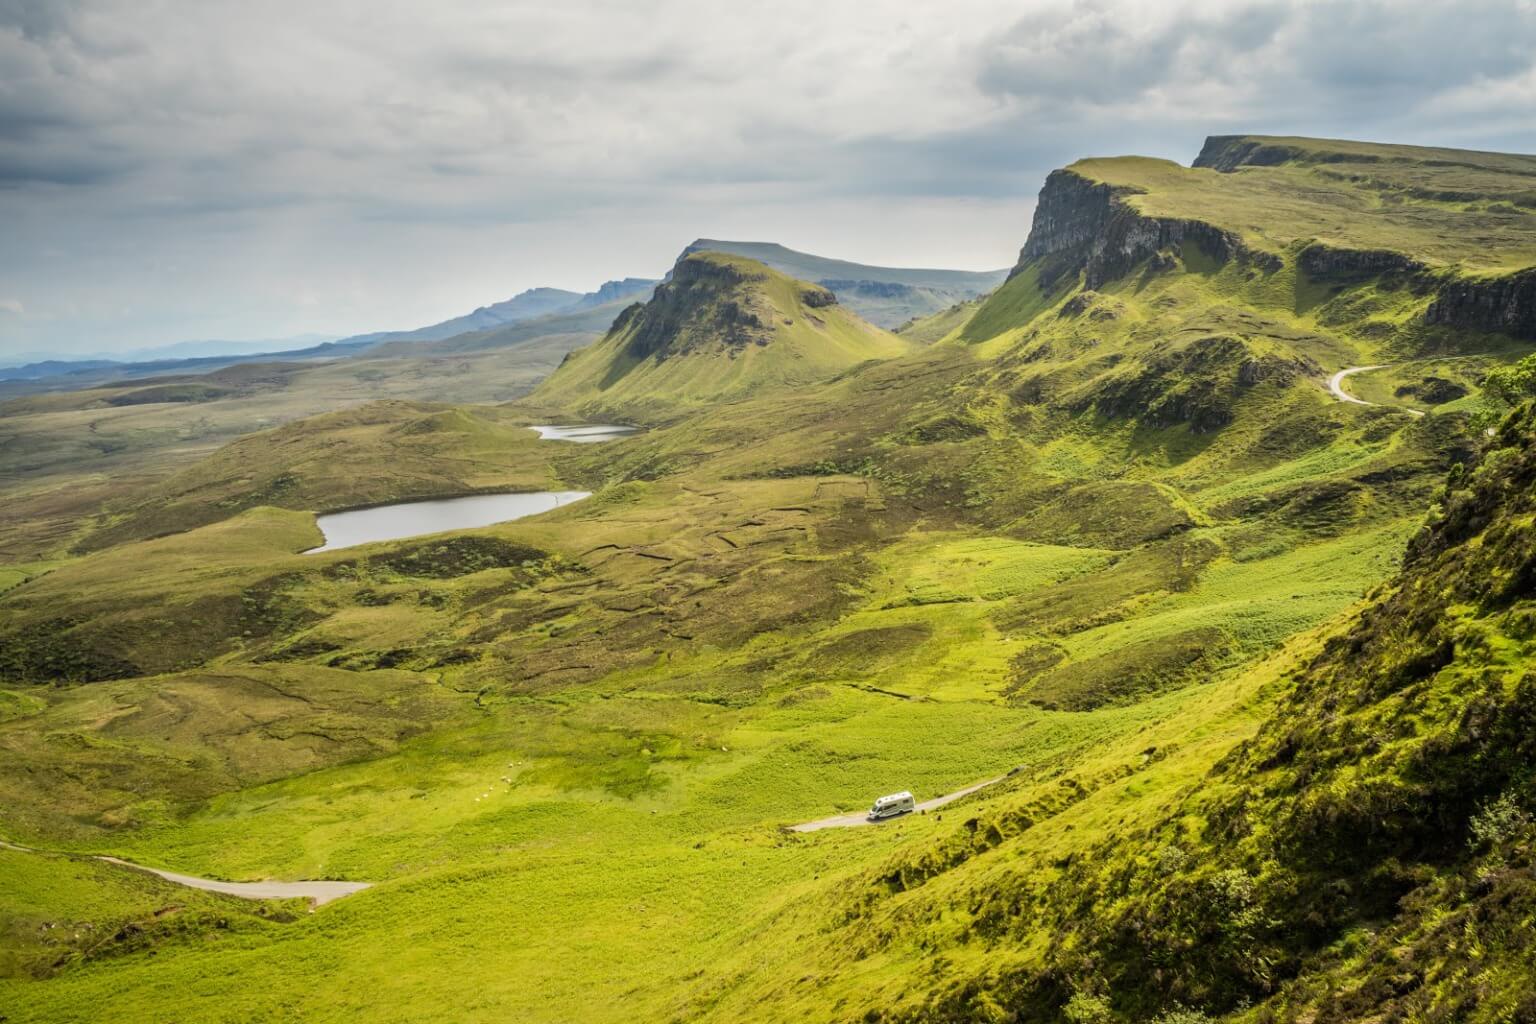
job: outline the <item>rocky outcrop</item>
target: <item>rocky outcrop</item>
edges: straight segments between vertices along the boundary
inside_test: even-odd
[[[829,284],[823,287],[812,287],[803,289],[800,294],[800,301],[809,308],[823,308],[838,304],[838,298]]]
[[[1071,169],[1052,171],[1040,195],[1031,230],[1013,275],[1032,264],[1039,269],[1041,287],[1049,290],[1060,278],[1082,271],[1085,288],[1095,289],[1125,275],[1144,260],[1159,258],[1189,242],[1220,263],[1240,259],[1270,271],[1281,266],[1278,257],[1248,249],[1236,235],[1203,221],[1146,216],[1126,200],[1137,191],[1092,181]]]
[[[1428,376],[1421,381],[1400,386],[1395,389],[1395,395],[1400,398],[1415,398],[1431,405],[1446,404],[1466,396],[1469,392],[1466,387],[1454,381],[1435,376]]]
[[[696,339],[714,339],[731,346],[741,346],[766,339],[770,327],[744,298],[742,286],[755,279],[751,273],[725,261],[693,256],[678,260],[667,282],[657,287],[650,301],[637,308],[626,309],[614,324],[614,331],[634,327],[625,351],[634,358],[645,358],[687,348]]]
[[[1303,152],[1295,147],[1278,144],[1249,136],[1209,136],[1192,166],[1196,168],[1206,168],[1229,173],[1243,166],[1275,166],[1296,160]]]
[[[1336,163],[1369,164],[1382,163],[1384,158],[1378,154],[1363,152],[1358,149],[1335,149],[1325,140],[1306,140],[1305,146],[1271,138],[1251,136],[1209,136],[1192,166],[1229,173],[1243,167],[1265,167],[1297,162],[1324,164]]]
[[[1524,339],[1536,339],[1536,267],[1502,277],[1486,278],[1456,278],[1441,285],[1437,296],[1424,313],[1426,324],[1497,332]]]
[[[1069,168],[1052,171],[1040,193],[1031,228],[1014,273],[1028,261],[1090,245],[1101,235],[1113,215],[1116,199],[1127,192],[1118,192],[1108,184],[1090,181]]]
[[[1402,274],[1426,272],[1429,268],[1424,264],[1400,253],[1387,250],[1369,250],[1341,249],[1314,243],[1303,249],[1297,258],[1298,269],[1315,278],[1362,278],[1379,276],[1385,274]]]

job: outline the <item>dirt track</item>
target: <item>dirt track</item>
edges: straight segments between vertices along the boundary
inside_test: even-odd
[[[1328,381],[1328,389],[1336,399],[1344,402],[1366,406],[1373,406],[1377,404],[1359,398],[1350,394],[1343,389],[1342,384],[1347,377],[1357,374],[1374,370],[1386,368],[1389,363],[1346,368],[1335,373]],[[1418,410],[1403,407],[1399,407],[1403,411],[1414,417],[1421,417],[1425,414]]]
[[[319,880],[288,882],[231,882],[197,877],[138,865],[110,856],[95,856],[94,859],[130,869],[149,873],[171,882],[193,888],[225,894],[247,899],[278,899],[307,898],[316,907],[370,887],[373,883]],[[16,844],[0,841],[0,847],[26,853],[39,853],[43,852]]]

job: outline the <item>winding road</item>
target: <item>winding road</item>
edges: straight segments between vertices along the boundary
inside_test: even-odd
[[[856,827],[902,820],[906,815],[883,819],[881,822],[870,822],[866,816],[866,812],[849,813],[791,826],[791,831],[806,833],[832,828]],[[1002,781],[1009,776],[1005,775],[983,781],[954,792],[916,804],[916,812],[922,812],[938,808]]]
[[[1348,376],[1385,368],[1391,364],[1377,364],[1345,368],[1332,375],[1328,382],[1328,389],[1336,399],[1348,403],[1366,406],[1376,406],[1377,404],[1362,399],[1348,393],[1342,387],[1343,382]],[[1425,414],[1421,411],[1404,407],[1396,407],[1414,417],[1421,417]]]
[[[142,866],[112,856],[94,855],[92,859],[155,875],[168,881],[192,888],[255,900],[305,898],[317,907],[370,887],[374,883],[319,880],[288,882],[232,882],[203,878]],[[0,848],[35,854],[44,852],[12,843],[0,841]]]

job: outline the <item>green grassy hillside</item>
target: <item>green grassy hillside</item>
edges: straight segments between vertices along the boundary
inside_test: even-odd
[[[1484,272],[1519,269],[1536,263],[1531,224],[1536,218],[1536,157],[1410,147],[1369,146],[1300,139],[1244,137],[1212,142],[1192,169],[1164,161],[1130,158],[1081,161],[1068,169],[1090,180],[1133,191],[1132,205],[1147,215],[1192,217],[1234,232],[1257,248],[1280,253],[1299,240],[1313,240],[1328,247],[1396,252],[1434,267],[1448,266]],[[1251,216],[1253,210],[1264,210],[1262,219]]]
[[[1364,260],[1320,258],[1306,227],[1244,182],[1336,171],[1319,143],[1215,140],[1196,171],[1125,159],[1052,175],[1018,268],[995,293],[893,337],[842,312],[823,290],[730,255],[688,255],[665,287],[521,402],[497,408],[375,403],[260,432],[109,495],[67,491],[88,513],[46,563],[13,561],[0,601],[0,838],[45,852],[0,851],[0,1012],[12,1021],[751,1021],[1230,1022],[1529,1019],[1531,920],[1531,515],[1536,413],[1519,411],[1490,438],[1468,413],[1486,372],[1531,350],[1518,324],[1430,314],[1481,273],[1446,250]],[[315,511],[439,492],[580,486],[591,498],[515,523],[310,555]],[[98,853],[221,879],[344,878],[377,884],[315,911],[181,890],[86,857]],[[907,787],[923,800],[999,776],[995,787],[880,827],[791,830]],[[649,428],[605,445],[541,443],[522,424],[619,416]],[[1386,202],[1341,225],[1327,252],[1357,251],[1372,231],[1413,243]],[[1443,157],[1361,146],[1354,157],[1433,179]],[[1372,406],[1339,402],[1324,386],[1333,370],[1388,362],[1351,383]],[[1516,267],[1527,236],[1495,234],[1483,261]],[[1431,377],[1467,390],[1451,402],[1421,400]]]
[[[827,289],[797,281],[746,258],[701,251],[680,258],[668,283],[648,302],[623,313],[600,343],[575,353],[535,392],[534,401],[581,413],[651,417],[681,408],[743,397],[765,390],[798,387],[819,382],[867,361],[894,357],[909,350],[907,343],[843,310]]]
[[[894,328],[912,319],[919,319],[987,293],[1004,281],[1006,270],[978,272],[935,269],[882,267],[817,256],[772,243],[698,239],[684,252],[717,252],[739,256],[758,262],[790,277],[822,285],[837,294],[839,302],[864,319],[881,327]]]

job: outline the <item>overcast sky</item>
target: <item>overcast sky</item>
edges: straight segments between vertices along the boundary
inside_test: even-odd
[[[1084,155],[1142,153],[1190,161],[1206,134],[1261,131],[1536,152],[1536,0],[1436,2],[1084,2],[877,0],[458,1],[0,0],[0,354],[113,350],[199,338],[260,338],[420,326],[540,284],[587,290],[609,277],[661,275],[681,248],[698,235],[760,240],[867,262],[983,269],[1010,265],[1026,236],[1035,194],[1048,170]]]

